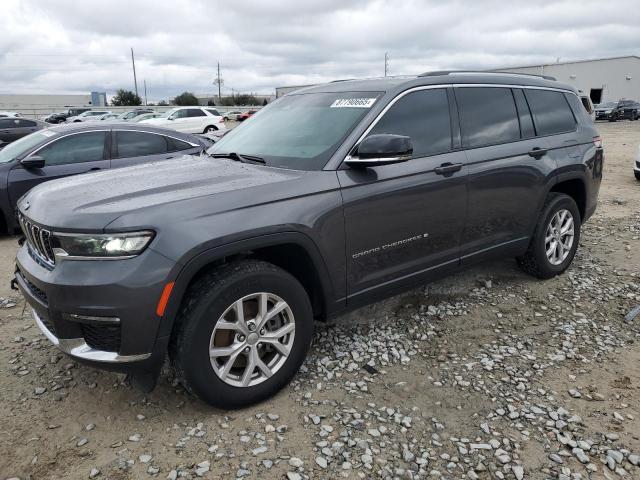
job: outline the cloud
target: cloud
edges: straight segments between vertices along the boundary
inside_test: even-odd
[[[85,93],[95,88],[112,93],[118,88],[133,88],[130,48],[135,49],[139,88],[146,79],[150,99],[170,98],[185,90],[203,93],[215,91],[214,81],[217,61],[221,63],[225,91],[272,93],[275,86],[321,82],[341,78],[381,76],[385,51],[390,55],[390,74],[412,74],[435,69],[479,69],[565,60],[636,54],[640,25],[630,13],[637,10],[636,0],[612,0],[604,7],[601,1],[532,2],[515,0],[509,3],[491,0],[441,2],[402,0],[349,1],[339,0],[300,2],[291,0],[224,2],[201,0],[175,0],[167,3],[154,0],[112,0],[108,2],[64,0],[4,0],[0,24],[0,93]]]

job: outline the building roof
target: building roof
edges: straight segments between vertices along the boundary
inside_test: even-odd
[[[640,60],[640,56],[632,55],[623,56],[589,59],[569,61],[562,62],[546,63],[536,64],[530,65],[512,66],[502,67],[494,69],[486,70],[492,72],[498,72],[506,70],[528,68],[545,67],[557,65],[563,65],[594,62],[607,61],[623,59],[633,59]]]

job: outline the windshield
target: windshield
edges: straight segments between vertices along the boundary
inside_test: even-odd
[[[33,133],[15,141],[0,150],[0,163],[6,163],[11,161],[27,152],[40,143],[54,135],[54,133],[47,130],[41,130],[41,131]]]
[[[598,108],[613,108],[617,106],[617,102],[606,102],[599,105],[598,104]]]
[[[235,128],[209,149],[207,153],[233,153],[262,157],[268,165],[304,170],[318,170],[322,168],[344,139],[359,121],[369,110],[381,94],[380,92],[340,92],[336,93],[311,93],[285,96],[257,112],[248,120],[240,126]]]

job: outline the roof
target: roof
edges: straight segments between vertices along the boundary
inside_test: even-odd
[[[549,77],[544,78],[540,76],[514,73],[480,72],[438,71],[440,72],[428,72],[419,76],[405,77],[385,77],[369,79],[336,81],[309,87],[289,93],[287,96],[308,93],[326,93],[349,92],[376,92],[399,91],[418,86],[461,84],[500,84],[530,86],[536,86],[562,89],[575,92],[575,87],[560,83]]]
[[[633,59],[640,60],[640,56],[632,55],[627,56],[623,56],[589,59],[579,60],[562,62],[546,63],[529,65],[515,66],[510,66],[493,69],[486,71],[493,72],[498,72],[506,70],[526,68],[545,67],[557,65],[564,65],[582,63],[586,63],[604,61],[618,60],[623,59]]]

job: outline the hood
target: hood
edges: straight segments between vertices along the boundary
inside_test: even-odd
[[[259,188],[281,182],[291,182],[300,178],[305,172],[280,169],[258,165],[247,164],[225,159],[215,159],[205,156],[184,156],[175,159],[69,177],[44,183],[29,191],[17,204],[20,211],[36,222],[48,227],[63,230],[86,231],[101,229],[126,213],[136,213],[141,218],[166,215],[167,209],[174,211],[190,201],[202,197],[212,196],[211,200],[203,204],[209,214],[221,210],[249,205],[269,200],[268,193],[287,192],[288,187],[266,188],[259,192]]]

